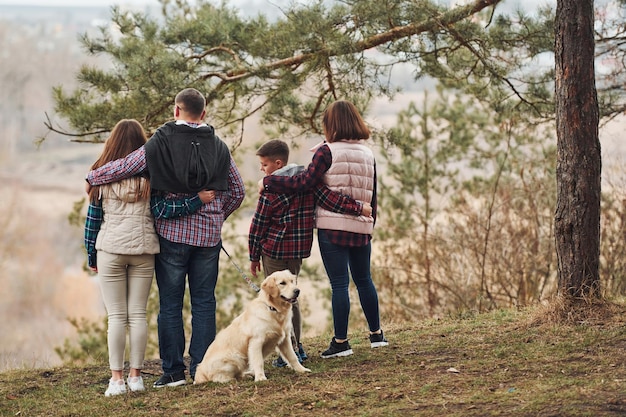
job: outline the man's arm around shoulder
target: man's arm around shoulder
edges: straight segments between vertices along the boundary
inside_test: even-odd
[[[89,172],[86,177],[87,185],[102,185],[122,180],[141,173],[147,170],[144,145],[127,155],[126,157],[112,161],[96,169]]]

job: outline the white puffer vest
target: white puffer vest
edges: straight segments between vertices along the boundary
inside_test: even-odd
[[[363,144],[362,140],[348,140],[324,144],[330,148],[332,157],[332,164],[326,173],[324,182],[332,190],[351,197],[358,201],[371,203],[373,195],[374,185],[375,161],[373,153],[370,148]],[[374,225],[372,217],[356,216],[337,213],[326,210],[318,206],[316,210],[316,227],[320,229],[339,230],[363,234],[372,234]]]
[[[160,252],[159,241],[155,229],[153,216],[150,211],[150,199],[135,201],[138,190],[134,186],[134,180],[127,179],[100,187],[101,197],[104,216],[100,231],[98,233],[95,248],[109,253],[127,255],[155,254]],[[145,179],[141,178],[142,186],[145,186]]]

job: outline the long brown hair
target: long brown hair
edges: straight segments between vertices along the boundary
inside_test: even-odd
[[[339,141],[343,139],[368,139],[370,136],[370,131],[361,116],[358,110],[354,104],[348,101],[343,100],[339,100],[330,104],[324,112],[322,121],[325,137],[327,142],[332,142]]]
[[[125,157],[132,152],[144,145],[147,140],[146,135],[141,124],[136,119],[122,119],[115,125],[105,143],[104,148],[100,156],[92,166],[92,170],[99,168],[109,162]],[[148,181],[142,181],[141,177],[137,176],[130,179],[135,181],[135,187],[139,190],[137,199],[147,199],[150,195],[150,187]],[[90,201],[95,202],[99,199],[99,186],[92,186],[89,192]]]

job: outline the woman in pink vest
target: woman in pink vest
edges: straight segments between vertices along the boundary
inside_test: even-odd
[[[262,182],[266,191],[278,193],[290,193],[308,190],[324,182],[330,189],[372,206],[372,216],[354,216],[332,212],[316,207],[316,225],[321,256],[331,285],[334,335],[327,350],[322,353],[321,358],[348,356],[354,354],[348,342],[348,327],[350,308],[349,287],[351,275],[357,289],[362,309],[368,324],[371,349],[389,345],[380,326],[378,295],[370,271],[372,233],[376,216],[376,167],[374,154],[365,143],[371,133],[353,103],[346,101],[336,101],[327,107],[322,122],[326,141],[316,148],[312,161],[305,172],[295,176],[266,176]]]

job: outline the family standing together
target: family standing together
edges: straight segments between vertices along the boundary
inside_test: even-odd
[[[108,318],[108,345],[111,376],[105,395],[110,396],[146,389],[141,376],[147,341],[146,306],[154,273],[159,293],[158,338],[163,375],[153,384],[156,388],[186,384],[186,370],[193,381],[197,367],[216,335],[216,307],[215,290],[218,278],[222,227],[225,221],[242,203],[245,191],[242,178],[227,146],[204,121],[206,100],[198,90],[187,88],[176,94],[173,107],[174,120],[161,125],[148,141],[142,127],[136,120],[122,120],[113,129],[100,156],[86,177],[89,203],[85,228],[85,242],[89,267],[98,274]],[[264,177],[256,210],[251,223],[249,237],[250,272],[256,277],[262,268],[265,277],[281,269],[299,275],[303,259],[310,256],[315,227],[323,263],[331,284],[334,336],[321,358],[347,356],[353,353],[348,341],[348,322],[350,310],[349,285],[351,277],[357,288],[362,309],[368,324],[371,348],[388,345],[380,325],[378,295],[370,273],[371,241],[376,215],[376,167],[373,153],[365,143],[371,134],[354,104],[346,101],[336,101],[325,110],[322,123],[326,140],[318,146],[308,168],[288,163],[289,147],[284,141],[271,140],[259,148],[257,154]],[[308,358],[301,341],[302,319],[297,301],[292,308],[291,344],[300,363]],[[191,307],[191,332],[188,351],[190,362],[188,371],[183,360],[186,343],[183,316],[184,293],[188,285]],[[129,334],[129,373],[126,382],[123,376],[127,329]],[[272,364],[277,367],[286,366],[280,355]]]

